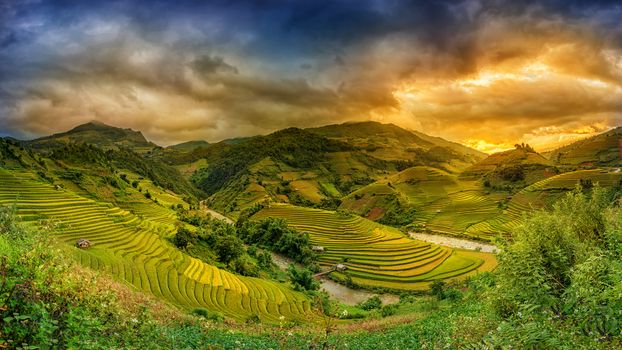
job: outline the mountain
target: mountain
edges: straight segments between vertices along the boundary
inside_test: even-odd
[[[316,133],[325,137],[342,141],[354,146],[363,152],[376,158],[386,160],[399,160],[411,162],[415,165],[434,165],[448,171],[453,172],[463,169],[485,157],[484,153],[475,150],[443,139],[404,129],[393,124],[387,124],[371,121],[363,122],[350,122],[314,128],[306,130]]]
[[[78,126],[66,132],[59,133],[25,142],[34,149],[49,149],[61,147],[70,143],[80,143],[91,144],[103,149],[111,149],[128,148],[141,153],[157,147],[154,143],[148,141],[140,131],[135,131],[131,129],[127,129],[110,126],[99,122],[90,122]]]
[[[550,160],[560,165],[589,166],[618,166],[622,165],[622,126],[595,136],[575,142],[571,144],[557,149],[546,154]]]
[[[507,189],[516,188],[520,188],[554,175],[559,172],[548,159],[534,150],[528,145],[516,145],[516,149],[496,153],[491,155],[468,168],[461,173],[460,177],[464,179],[483,179],[486,186],[497,187],[502,187]]]
[[[246,138],[241,142],[222,141],[198,152],[194,152],[193,157],[179,157],[165,160],[168,164],[173,164],[184,173],[196,168],[200,159],[208,164],[195,172],[191,179],[195,185],[209,195],[208,205],[234,216],[254,204],[266,201],[279,202],[330,209],[336,209],[340,204],[341,199],[360,188],[387,176],[414,166],[427,166],[456,174],[483,157],[480,152],[441,139],[425,135],[421,136],[392,124],[384,124],[376,122],[352,122],[307,129],[290,128],[278,131],[269,135]]]
[[[446,140],[440,137],[430,136],[415,130],[412,130],[411,132],[426,141],[436,145],[436,146],[449,148],[461,154],[469,155],[475,160],[480,160],[485,158],[488,154],[463,145],[459,143]]]
[[[165,149],[170,149],[185,152],[189,152],[201,147],[204,148],[210,146],[210,142],[199,140],[195,140],[197,141],[189,141],[174,145],[168,147]]]
[[[296,169],[309,169],[315,167],[320,160],[324,159],[325,153],[351,149],[349,145],[336,141],[332,141],[315,134],[296,128],[288,128],[266,136],[258,136],[241,143],[230,144],[224,141],[216,144],[209,148],[205,157],[209,163],[208,167],[200,170],[194,178],[195,184],[209,194],[214,194],[225,186],[232,180],[250,169],[253,165],[268,159],[279,163],[289,170]]]

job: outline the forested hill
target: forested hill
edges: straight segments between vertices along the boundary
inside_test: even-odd
[[[330,152],[349,151],[354,149],[351,145],[338,141],[329,139],[297,128],[289,128],[264,136],[259,136],[242,143],[234,144],[220,143],[212,146],[207,153],[206,157],[209,163],[209,167],[199,170],[194,177],[194,183],[201,189],[209,194],[213,194],[234,178],[254,164],[267,157],[285,164],[294,168],[308,169],[318,165],[320,161],[325,160],[325,154]]]

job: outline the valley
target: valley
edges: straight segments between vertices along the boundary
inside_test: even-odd
[[[144,293],[184,312],[240,324],[322,324],[322,308],[334,307],[338,324],[347,328],[362,322],[393,322],[415,318],[414,303],[438,287],[457,291],[456,287],[497,270],[497,257],[527,216],[547,208],[578,188],[620,189],[622,174],[609,158],[581,165],[552,161],[525,146],[490,156],[441,139],[379,123],[345,124],[308,130],[291,129],[230,143],[192,142],[168,148],[153,147],[138,133],[100,124],[82,126],[66,133],[26,142],[1,140],[0,205],[12,209],[27,227],[50,230],[56,246],[79,265],[110,276],[137,292]],[[88,242],[86,247],[75,247],[80,240]]]

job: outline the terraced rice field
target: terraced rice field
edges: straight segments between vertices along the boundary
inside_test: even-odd
[[[277,204],[264,209],[255,215],[253,219],[272,217],[284,218],[295,229],[309,233],[313,245],[323,246],[327,251],[320,256],[320,264],[327,268],[347,259],[348,273],[355,283],[366,286],[411,290],[425,289],[431,281],[463,277],[469,274],[493,269],[496,264],[493,256],[489,254],[463,251],[410,239],[399,231],[356,216],[344,216],[335,212]]]
[[[402,202],[412,206],[417,212],[414,224],[425,225],[426,229],[436,232],[454,235],[464,235],[466,230],[471,226],[493,218],[502,213],[496,202],[505,197],[503,193],[486,193],[479,181],[460,180],[454,175],[441,170],[422,166],[407,169],[386,179],[370,185],[356,192],[343,201],[342,207],[359,212],[367,212],[380,202],[383,195],[396,195]],[[477,234],[471,234],[479,238],[488,238],[488,236]],[[355,194],[364,195],[360,200],[356,200]]]
[[[106,271],[136,287],[186,309],[201,307],[220,312],[226,316],[242,320],[256,314],[264,322],[278,322],[281,315],[289,320],[313,318],[309,301],[303,294],[292,291],[283,285],[256,278],[238,276],[204,263],[180,252],[154,231],[153,222],[145,222],[129,212],[108,204],[103,204],[64,190],[57,190],[51,185],[33,180],[32,174],[12,172],[0,168],[0,205],[16,205],[18,215],[35,226],[42,219],[51,219],[58,223],[57,240],[66,244],[67,249],[73,253],[78,261],[100,271]],[[78,238],[88,239],[94,245],[89,249],[83,250],[72,247]]]
[[[564,173],[542,180],[523,189],[513,196],[508,204],[507,210],[492,219],[485,221],[469,227],[464,234],[486,238],[491,238],[502,234],[506,234],[510,232],[519,225],[522,217],[531,211],[548,207],[567,192],[573,190],[581,179],[590,179],[594,184],[597,183],[602,187],[609,187],[617,185],[622,178],[622,173],[618,172],[612,172],[602,169],[596,169],[592,170],[586,170]]]

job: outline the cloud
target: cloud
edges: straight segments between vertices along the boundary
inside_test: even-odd
[[[342,121],[373,119],[396,123],[455,140],[490,148],[529,139],[544,145],[555,141],[555,137],[598,125],[604,128],[622,123],[622,26],[618,20],[622,15],[622,9],[614,3],[600,2],[468,0],[460,1],[327,1],[297,2],[281,1],[199,2],[182,0],[174,2],[155,2],[150,8],[133,1],[53,2],[2,2],[0,33],[0,131],[22,137],[33,137],[68,129],[76,124],[94,119],[120,126],[143,130],[150,139],[162,144],[202,138],[212,141],[230,137],[252,135],[290,126],[311,126]]]

